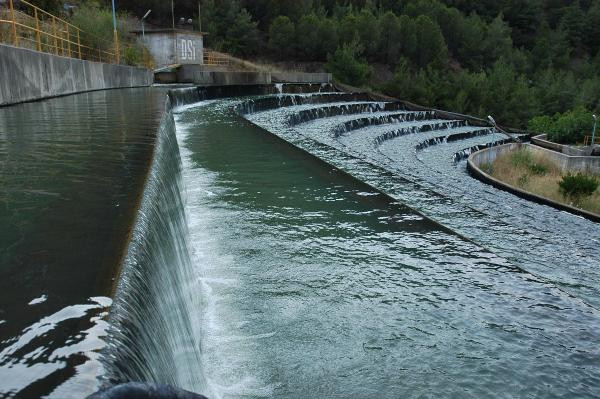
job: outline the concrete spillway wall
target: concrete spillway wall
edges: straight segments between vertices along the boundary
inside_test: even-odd
[[[114,88],[149,86],[153,83],[153,74],[148,69],[119,65],[100,63],[64,57],[6,45],[0,45],[0,106],[81,92]]]
[[[482,166],[485,164],[491,164],[500,155],[509,152],[524,148],[548,158],[563,170],[564,173],[583,171],[596,173],[600,172],[600,157],[582,156],[570,156],[534,145],[517,143],[510,143],[502,145],[488,148],[476,152],[470,155],[467,162],[467,169],[474,177],[497,188],[510,192],[518,196],[538,203],[543,204],[581,216],[596,222],[600,222],[600,215],[593,213],[537,195],[499,180],[495,178],[483,170]]]
[[[203,65],[182,65],[177,69],[176,76],[176,82],[181,83],[192,83],[197,85],[206,86],[241,85],[261,85],[275,83],[327,83],[331,82],[332,76],[328,73],[279,72],[261,71],[208,71]]]

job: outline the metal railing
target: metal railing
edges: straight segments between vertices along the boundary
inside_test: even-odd
[[[592,143],[592,136],[588,135],[587,135],[585,136],[584,137],[584,146],[588,146],[596,144],[600,144],[600,137],[596,136],[594,139],[594,143]]]
[[[7,7],[0,7],[0,42],[11,44],[17,47],[21,47],[62,56],[108,63],[119,63],[119,51],[118,44],[87,33],[66,21],[47,12],[24,0],[14,1],[8,0]]]
[[[230,64],[230,60],[227,55],[216,51],[210,50],[205,48],[204,50],[203,61],[204,65],[215,66],[227,66]]]

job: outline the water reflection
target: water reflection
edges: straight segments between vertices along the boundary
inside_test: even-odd
[[[0,109],[0,240],[0,392],[0,397],[84,397],[98,386],[96,380],[100,365],[96,351],[102,348],[106,329],[105,316],[110,300],[116,270],[125,245],[152,152],[156,132],[164,104],[165,92],[149,89],[131,89],[92,92]]]

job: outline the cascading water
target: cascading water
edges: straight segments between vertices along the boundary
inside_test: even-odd
[[[486,242],[486,236],[476,239],[461,221],[484,223],[477,232],[505,241],[510,231],[490,217],[453,197],[459,184],[452,178],[470,179],[451,158],[477,145],[485,145],[506,138],[475,122],[444,118],[435,111],[411,111],[381,102],[349,104],[327,93],[306,94],[307,88],[281,86],[282,94],[265,87],[266,99],[217,99],[224,89],[195,89],[170,93],[176,111],[165,115],[111,314],[111,341],[104,355],[108,383],[136,380],[166,383],[214,397],[359,397],[378,398],[436,396],[564,396],[593,397],[600,373],[597,350],[589,344],[600,339],[600,314],[583,290],[569,290],[529,264],[507,260],[472,242]],[[393,197],[431,215],[472,240],[466,239],[399,204]],[[236,112],[286,139],[282,142],[236,116]],[[318,156],[324,163],[292,146]]]
[[[191,326],[202,324],[193,319],[200,317],[198,296],[194,296],[189,288],[198,278],[193,272],[189,250],[187,224],[182,195],[181,164],[172,113],[168,104],[159,130],[153,160],[124,263],[111,314],[111,337],[109,347],[104,356],[107,372],[105,379],[111,384],[132,381],[143,381],[167,384],[197,392],[204,392],[205,386],[201,361],[198,333]]]
[[[591,238],[587,232],[594,231],[593,237],[600,237],[599,227],[593,223],[571,215],[515,197],[508,193],[492,188],[468,176],[463,160],[474,150],[507,140],[504,134],[494,132],[479,121],[473,127],[463,120],[451,121],[433,120],[437,111],[422,111],[417,118],[404,118],[391,112],[375,112],[368,116],[343,114],[341,105],[318,104],[299,112],[324,116],[291,125],[286,121],[296,118],[298,110],[292,107],[246,115],[250,120],[296,145],[322,158],[353,175],[385,191],[399,200],[458,232],[508,257],[525,269],[545,278],[586,301],[600,306],[600,292],[595,284],[589,284],[591,274],[593,282],[600,280],[598,269],[592,266],[600,263],[600,258],[593,248],[600,244],[600,239]],[[326,108],[338,107],[339,113]],[[491,228],[495,234],[488,234]],[[434,142],[440,145],[431,147]]]

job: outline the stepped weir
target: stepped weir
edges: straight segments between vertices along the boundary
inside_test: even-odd
[[[7,397],[82,397],[120,384],[138,382],[164,385],[214,398],[305,397],[536,396],[594,397],[600,372],[597,350],[589,343],[600,339],[599,257],[588,237],[600,237],[598,224],[511,196],[467,176],[464,158],[472,150],[504,141],[507,137],[485,121],[405,103],[386,101],[368,94],[341,92],[332,84],[258,85],[254,86],[193,87],[168,91],[155,88],[88,93],[0,110],[3,139],[0,144],[4,193],[2,259],[14,273],[3,270],[0,297],[7,305],[0,314],[0,394]],[[18,135],[25,125],[41,127],[49,118],[57,124],[30,137]],[[46,270],[56,278],[51,288],[30,271]],[[39,178],[27,188],[19,177],[29,173]],[[43,109],[45,118],[31,120],[26,116]],[[69,112],[75,114],[67,125],[60,123]],[[52,218],[34,209],[53,209]],[[9,180],[7,170],[22,174]],[[67,230],[67,241],[55,235]]]

